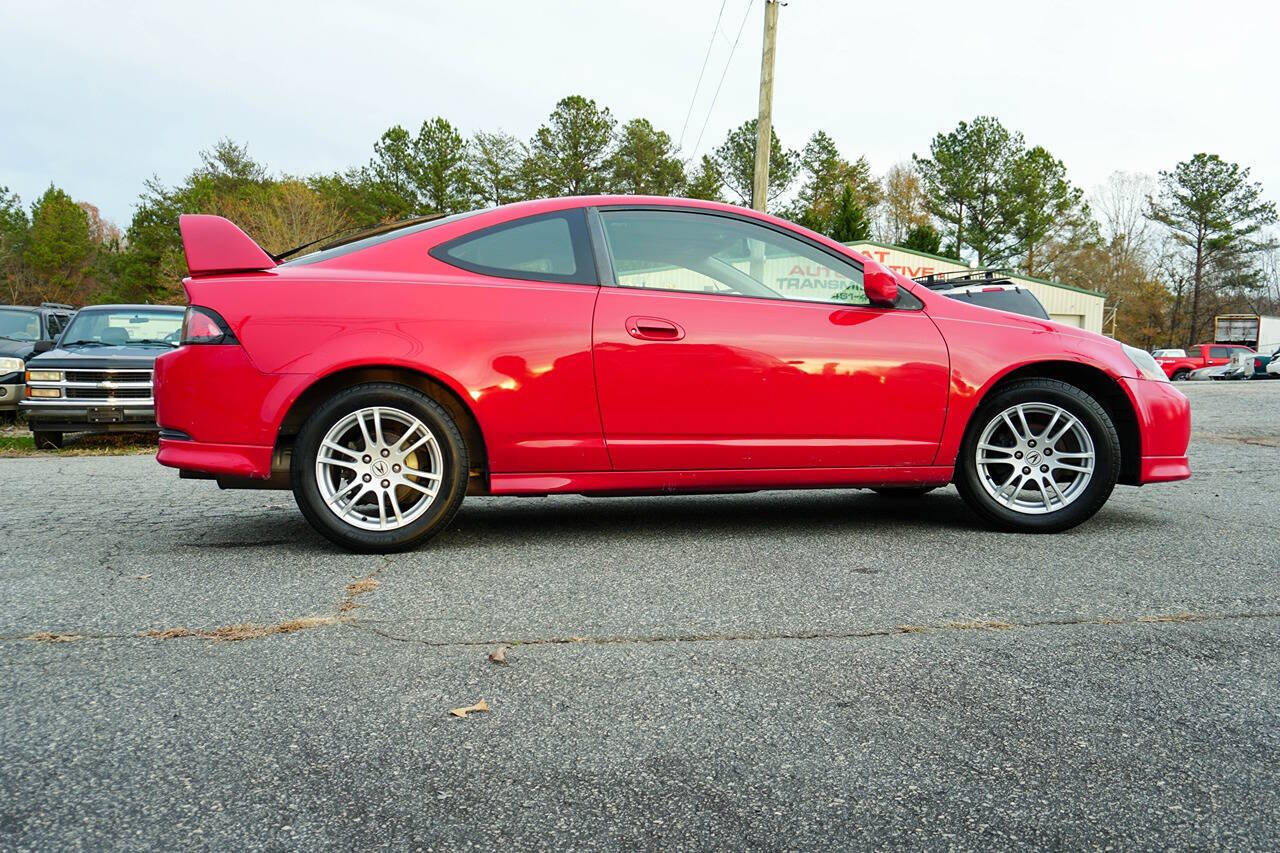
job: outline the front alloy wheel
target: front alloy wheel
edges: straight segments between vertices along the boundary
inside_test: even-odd
[[[1118,434],[1110,415],[1094,398],[1080,388],[1056,380],[1034,379],[1015,382],[998,391],[975,412],[957,464],[956,485],[963,498],[980,516],[1004,529],[1034,532],[1056,532],[1075,526],[1095,514],[1108,498],[1119,476],[1120,450]]]
[[[300,508],[315,528],[334,541],[358,551],[388,551],[411,547],[439,531],[451,520],[465,493],[468,471],[466,450],[458,428],[446,410],[435,401],[411,388],[380,382],[345,390],[321,406],[308,420],[296,441],[292,467],[294,492]]]

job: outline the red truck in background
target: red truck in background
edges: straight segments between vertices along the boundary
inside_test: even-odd
[[[1187,348],[1185,356],[1171,356],[1157,357],[1156,361],[1171,380],[1178,381],[1185,380],[1192,371],[1200,368],[1224,365],[1230,361],[1233,354],[1240,351],[1254,352],[1252,348],[1246,346],[1229,344],[1210,344],[1206,343]]]

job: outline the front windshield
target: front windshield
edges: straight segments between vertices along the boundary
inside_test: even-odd
[[[0,310],[0,337],[21,341],[37,341],[40,337],[40,325],[38,313],[28,311]]]
[[[180,338],[183,312],[140,309],[105,309],[101,310],[82,310],[74,318],[60,339],[65,344],[98,344],[111,346],[148,345],[163,345],[176,346]]]

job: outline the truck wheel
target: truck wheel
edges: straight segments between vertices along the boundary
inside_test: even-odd
[[[1190,373],[1190,370],[1185,368],[1181,368],[1174,371],[1170,378],[1173,381],[1185,381]]]
[[[1001,529],[1024,532],[1058,532],[1075,526],[1093,516],[1109,498],[1120,472],[1120,444],[1116,428],[1106,410],[1089,394],[1070,384],[1050,379],[1030,379],[1011,383],[982,404],[972,418],[957,461],[956,487],[967,504],[988,522]]]
[[[63,447],[63,433],[59,432],[33,431],[33,438],[36,450],[59,449]]]
[[[291,462],[291,479],[296,502],[311,525],[330,540],[353,551],[378,553],[407,549],[422,543],[448,525],[461,505],[469,479],[468,452],[460,431],[447,410],[416,389],[392,383],[367,383],[341,391],[317,408],[304,424],[296,440]]]

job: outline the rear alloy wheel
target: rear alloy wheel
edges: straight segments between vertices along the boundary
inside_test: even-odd
[[[1014,383],[996,393],[975,414],[958,459],[956,485],[965,501],[981,516],[1003,529],[1031,532],[1057,532],[1077,525],[1094,515],[1111,494],[1119,475],[1120,453],[1118,434],[1106,410],[1082,389],[1056,380],[1032,379]]]
[[[1171,381],[1186,381],[1190,373],[1190,370],[1183,368],[1174,371],[1170,377]]]
[[[441,405],[415,389],[388,383],[373,383],[346,389],[319,407],[304,424],[296,442],[290,470],[296,502],[311,525],[331,540],[354,551],[383,552],[415,547],[442,529],[452,520],[465,494],[469,471],[466,447],[456,423]]]

